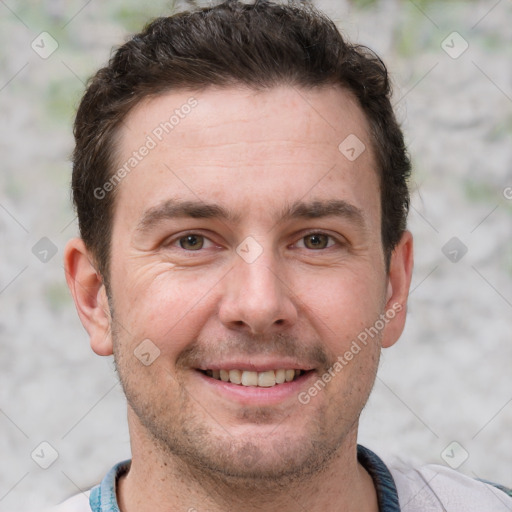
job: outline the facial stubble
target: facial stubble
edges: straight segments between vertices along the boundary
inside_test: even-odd
[[[307,416],[302,435],[287,435],[285,426],[290,414],[284,415],[270,433],[262,435],[256,432],[249,438],[245,436],[238,437],[227,424],[222,424],[213,411],[208,411],[201,402],[200,397],[194,397],[187,389],[185,379],[187,364],[208,351],[196,344],[183,351],[178,358],[174,373],[165,366],[165,359],[159,358],[151,366],[144,366],[134,355],[130,338],[115,319],[112,301],[109,300],[112,322],[111,327],[115,365],[133,418],[130,433],[135,427],[149,443],[157,455],[169,468],[178,467],[200,482],[208,481],[216,485],[259,489],[276,490],[296,485],[322,473],[339,454],[349,435],[356,430],[360,413],[368,398],[375,379],[380,351],[380,340],[374,339],[375,346],[368,356],[370,364],[361,364],[354,374],[358,381],[340,391],[344,397],[336,402],[342,406],[333,414],[331,400],[315,401],[310,405],[297,404],[296,414]],[[254,425],[267,425],[276,418],[276,410],[266,407],[240,408],[236,419],[245,423],[250,419]],[[315,343],[313,348],[307,349],[310,358],[314,357],[319,364],[319,377],[335,362],[335,355],[327,355],[320,343]],[[288,337],[274,343],[281,354],[284,346],[293,343]],[[300,352],[295,344],[294,352]],[[353,404],[345,409],[344,404]],[[189,367],[187,371],[196,371]]]

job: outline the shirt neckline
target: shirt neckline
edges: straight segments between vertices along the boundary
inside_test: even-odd
[[[361,445],[357,445],[357,456],[359,462],[369,474],[373,481],[377,495],[379,512],[400,512],[399,500],[396,486],[390,471],[384,463],[375,453]],[[117,483],[120,477],[127,473],[132,461],[128,459],[117,464],[106,474],[101,483],[92,489],[89,500],[92,512],[120,512],[117,501],[116,494]]]
[[[357,453],[358,461],[371,476],[377,495],[379,512],[400,512],[400,508],[397,488],[393,478],[389,470],[383,461],[373,452],[367,448],[361,445],[357,445]]]

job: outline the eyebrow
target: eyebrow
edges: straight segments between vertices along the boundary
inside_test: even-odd
[[[362,210],[346,201],[337,199],[323,201],[317,200],[310,202],[297,201],[288,207],[284,208],[279,221],[284,221],[298,218],[313,219],[327,217],[331,216],[336,217],[345,218],[363,227],[366,227],[365,217]]]
[[[157,224],[169,219],[179,218],[218,219],[235,223],[240,220],[240,216],[230,212],[220,205],[211,203],[207,203],[200,201],[182,201],[170,199],[147,210],[143,215],[137,226],[137,231],[145,231]]]
[[[142,216],[136,228],[138,232],[143,232],[166,220],[178,218],[215,219],[236,223],[240,221],[241,215],[229,210],[218,204],[199,201],[185,201],[170,199],[147,210]],[[278,219],[278,223],[295,219],[314,219],[328,217],[337,217],[347,219],[362,228],[366,227],[365,217],[361,209],[343,200],[332,199],[323,201],[317,200],[311,202],[297,201],[283,208]]]

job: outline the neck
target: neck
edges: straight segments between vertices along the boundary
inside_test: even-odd
[[[371,477],[357,461],[356,425],[327,467],[302,479],[290,479],[286,481],[242,480],[212,473],[196,467],[191,467],[178,457],[164,453],[162,449],[143,435],[139,435],[131,427],[132,451],[132,463],[129,472],[118,481],[117,498],[121,512],[146,512],[158,510],[183,510],[196,511],[207,510],[214,512],[237,509],[252,512],[264,510],[270,512],[292,512],[300,508],[311,511],[378,512],[377,497]]]

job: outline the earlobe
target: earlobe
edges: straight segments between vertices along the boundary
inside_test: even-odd
[[[99,355],[112,355],[111,318],[105,287],[101,277],[94,266],[92,257],[81,238],[74,238],[68,242],[65,249],[64,264],[67,283],[73,297],[77,311],[83,326],[89,334],[91,347]]]
[[[382,347],[386,348],[391,346],[398,340],[404,329],[407,309],[407,302],[412,275],[413,265],[413,239],[412,235],[409,231],[405,231],[402,236],[399,242],[392,253],[388,277],[388,281],[386,297],[386,305],[385,310],[389,316],[390,320],[385,329],[382,340]]]

